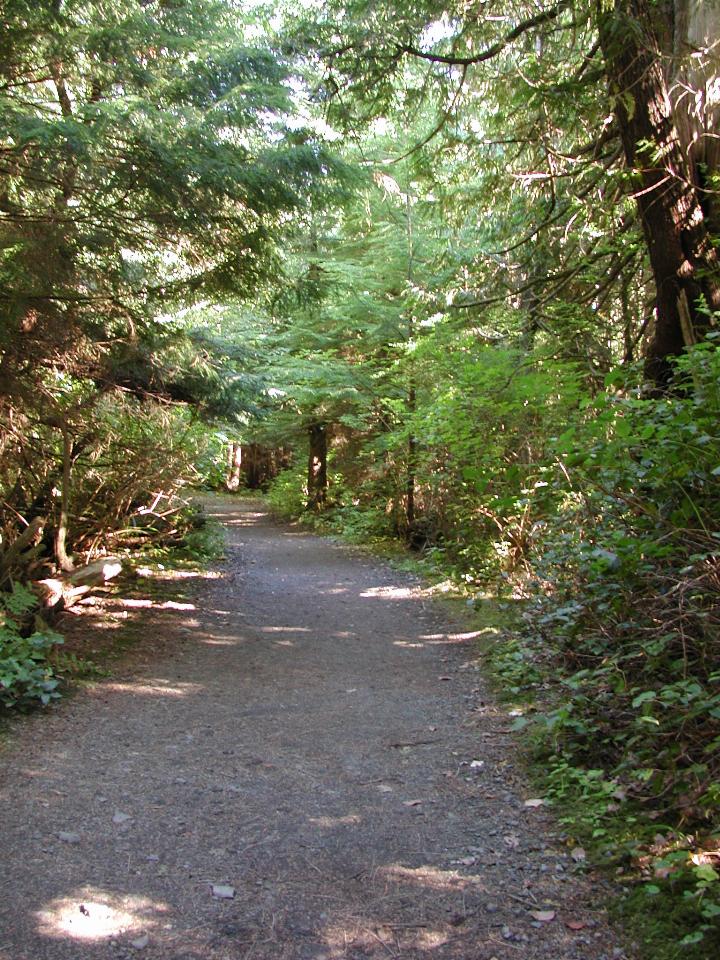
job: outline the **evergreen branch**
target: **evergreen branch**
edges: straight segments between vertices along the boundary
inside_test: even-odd
[[[406,159],[420,150],[442,131],[456,106],[465,83],[467,72],[467,66],[463,66],[461,75],[457,89],[450,104],[443,113],[440,120],[427,136],[417,143],[411,148],[400,156],[392,160],[390,165],[394,165]]]
[[[466,67],[490,60],[498,55],[515,40],[534,28],[553,21],[572,5],[572,0],[561,0],[555,6],[523,21],[493,44],[474,56],[462,57],[451,55],[434,54],[423,51],[411,45],[402,45],[397,48],[403,53],[434,63],[441,63],[453,66],[461,66]]]
[[[563,205],[559,211],[553,214],[554,204],[550,213],[535,227],[517,242],[506,248],[489,252],[489,255],[504,256],[523,246],[542,232],[546,228],[561,220],[569,211],[577,200],[585,199],[602,180],[606,172],[619,157],[622,152],[622,148],[618,147],[605,164],[600,174],[591,181],[588,186],[573,197],[572,201]]]

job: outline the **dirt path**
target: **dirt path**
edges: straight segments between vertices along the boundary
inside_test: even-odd
[[[523,806],[529,791],[512,764],[508,717],[488,705],[474,665],[471,637],[450,626],[419,595],[412,578],[323,540],[273,524],[252,505],[223,501],[212,508],[230,526],[230,553],[223,577],[204,585],[193,608],[129,609],[146,626],[149,646],[156,631],[174,640],[131,677],[101,683],[58,710],[25,725],[0,760],[0,958],[10,960],[140,957],[182,960],[329,960],[335,958],[608,960],[622,956],[602,917],[584,904],[591,884],[578,875],[546,812]],[[556,911],[546,923],[532,916],[536,911]]]

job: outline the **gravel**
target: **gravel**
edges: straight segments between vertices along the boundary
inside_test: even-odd
[[[270,521],[257,503],[216,498],[208,508],[229,526],[229,553],[218,578],[187,581],[192,596],[186,604],[117,607],[142,631],[143,643],[122,673],[17,726],[1,757],[0,956],[3,960],[168,960],[325,960],[396,957],[438,960],[621,960],[626,954],[596,902],[600,883],[569,857],[547,808],[523,806],[533,795],[514,756],[508,715],[493,704],[477,668],[472,632],[432,604],[414,578],[340,545]],[[552,922],[536,923],[532,911],[556,911]],[[93,629],[113,629],[107,614]]]

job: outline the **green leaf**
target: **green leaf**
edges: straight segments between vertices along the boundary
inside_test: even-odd
[[[685,936],[679,941],[679,946],[690,946],[699,943],[703,940],[705,935],[702,930],[697,930],[692,933]]]
[[[632,701],[632,705],[635,709],[645,703],[655,700],[657,695],[655,691],[644,691],[637,695]]]

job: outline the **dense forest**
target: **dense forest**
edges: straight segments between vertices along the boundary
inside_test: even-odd
[[[0,57],[0,699],[6,710],[56,698],[52,652],[63,626],[35,616],[39,596],[58,605],[106,560],[190,537],[199,520],[187,499],[193,487],[263,490],[277,512],[364,543],[401,540],[431,573],[451,580],[478,616],[498,601],[514,624],[487,655],[506,695],[525,705],[515,724],[546,766],[548,797],[581,805],[587,835],[615,870],[635,875],[644,910],[673,893],[685,922],[682,948],[706,956],[718,933],[720,758],[720,352],[720,3],[716,0],[413,0],[399,4],[368,0],[268,4],[207,0],[3,0]]]

